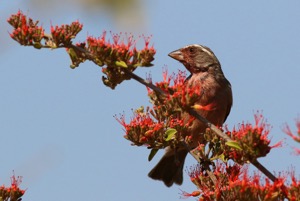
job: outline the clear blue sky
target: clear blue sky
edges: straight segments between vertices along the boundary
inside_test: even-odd
[[[192,192],[194,188],[186,174],[184,185],[166,188],[162,183],[150,180],[146,175],[159,159],[163,151],[150,162],[146,161],[150,151],[142,147],[133,147],[123,137],[122,128],[112,116],[124,111],[128,118],[131,114],[131,109],[148,104],[145,87],[133,81],[127,81],[113,91],[103,85],[101,81],[101,69],[88,62],[73,70],[69,68],[69,59],[63,50],[50,51],[46,50],[39,51],[29,47],[22,47],[9,38],[8,32],[12,29],[5,23],[10,14],[22,10],[41,22],[47,29],[51,21],[55,25],[69,22],[79,19],[85,26],[79,37],[81,41],[89,34],[96,35],[105,30],[151,34],[157,53],[153,68],[140,69],[136,73],[143,77],[150,71],[154,80],[161,80],[162,67],[167,64],[169,71],[184,69],[182,65],[168,57],[168,53],[188,44],[199,43],[210,47],[220,60],[225,74],[232,84],[234,97],[234,104],[227,122],[230,128],[242,121],[253,121],[253,111],[262,110],[269,123],[273,126],[271,136],[273,144],[284,138],[288,138],[283,148],[273,150],[267,158],[259,160],[271,171],[282,171],[294,166],[296,170],[296,175],[300,175],[300,159],[292,154],[291,146],[299,146],[283,134],[281,128],[287,121],[295,131],[294,120],[300,113],[300,61],[300,2],[296,0],[286,1],[254,1],[243,3],[239,1],[213,1],[145,0],[132,12],[119,16],[108,11],[86,11],[82,5],[54,1],[43,6],[36,5],[38,1],[4,0],[0,6],[1,27],[0,32],[0,117],[1,151],[0,184],[9,184],[9,179],[14,169],[16,174],[24,176],[21,188],[28,188],[23,201],[41,201],[122,200],[150,201],[157,200],[179,200],[180,189]],[[187,167],[195,163],[190,156],[186,162]]]

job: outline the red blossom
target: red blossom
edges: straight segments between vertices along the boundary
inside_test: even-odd
[[[14,174],[11,178],[11,187],[17,189],[15,188],[19,188],[19,186],[22,182],[22,177],[20,176],[16,177]]]
[[[101,36],[97,38],[90,36],[87,39],[87,50],[92,53],[95,58],[93,60],[96,64],[100,66],[104,66],[102,72],[107,76],[102,78],[104,84],[112,88],[113,88],[118,84],[125,80],[130,79],[130,77],[123,72],[122,69],[126,69],[131,72],[135,70],[138,66],[152,66],[151,62],[154,60],[154,56],[156,52],[154,48],[150,50],[147,45],[142,50],[137,50],[135,41],[132,34],[125,33],[125,37],[121,32],[120,34],[112,33],[113,44],[106,38],[106,31],[104,31]],[[126,43],[123,41],[127,41]]]
[[[148,88],[148,94],[152,100],[153,106],[152,108],[148,108],[145,113],[135,113],[134,116],[129,123],[126,123],[124,118],[122,117],[117,120],[125,127],[126,134],[126,138],[134,143],[132,144],[141,145],[143,144],[149,147],[163,148],[169,145],[172,146],[176,146],[180,141],[186,137],[187,130],[195,118],[186,114],[183,107],[192,107],[198,95],[199,96],[200,91],[198,87],[186,87],[185,85],[186,73],[180,70],[177,75],[174,74],[168,75],[168,71],[164,68],[163,75],[163,81],[155,84],[167,93],[165,96],[160,96]],[[176,132],[174,136],[167,140],[165,134],[167,130],[173,128]]]
[[[153,36],[147,36],[143,35],[143,36],[145,43],[145,48],[149,49],[148,48],[149,44],[152,37]]]
[[[283,132],[287,134],[289,136],[295,141],[299,143],[300,143],[300,117],[298,117],[295,121],[295,123],[297,128],[297,132],[295,135],[294,133],[290,128],[288,124],[285,124],[284,129],[283,127]],[[294,152],[296,155],[300,155],[300,149],[295,147],[294,148],[293,147],[294,151]]]
[[[11,178],[11,186],[9,187],[5,187],[4,185],[0,187],[0,196],[1,200],[8,201],[8,200],[13,201],[18,201],[22,199],[20,198],[24,195],[25,191],[20,189],[19,186],[20,185],[22,181],[22,177],[18,176],[17,178],[14,174]]]
[[[182,198],[197,197],[200,195],[200,191],[194,191],[191,193],[187,193],[189,192],[182,191]]]
[[[295,178],[294,170],[285,174],[281,174],[275,182],[272,182],[268,179],[257,173],[249,176],[248,168],[243,168],[236,164],[229,166],[223,163],[217,163],[215,168],[212,172],[217,180],[213,182],[201,167],[198,165],[190,170],[189,174],[193,183],[199,188],[195,192],[199,192],[199,200],[213,201],[218,200],[226,200],[230,201],[241,200],[260,200],[264,201],[275,200],[282,200],[286,199],[291,200],[298,200],[300,195],[300,181]],[[189,197],[192,195],[183,191],[183,197]],[[287,184],[286,185],[288,177],[290,177],[291,183]]]
[[[115,65],[116,60],[117,61],[123,61],[126,65],[130,65],[137,61],[134,57],[137,57],[137,53],[135,45],[135,42],[132,34],[127,34],[126,32],[125,36],[127,39],[127,43],[126,45],[123,39],[121,39],[122,33],[119,34],[110,32],[114,43],[110,43],[106,38],[107,33],[108,32],[104,31],[101,36],[97,38],[90,36],[87,39],[88,48],[99,60],[103,61],[103,64],[105,64],[109,66]]]
[[[283,131],[289,136],[293,138],[292,139],[298,142],[300,142],[300,134],[298,130],[298,136],[293,133],[288,125],[286,124],[284,128],[283,127]],[[299,122],[296,122],[296,123],[299,131],[299,127],[298,126]]]
[[[300,155],[300,149],[298,148],[294,148],[294,151],[296,155]]]
[[[125,119],[125,115],[121,115],[118,119],[116,116],[117,121],[123,126],[126,132],[126,134],[124,137],[132,142],[136,145],[140,146],[141,145],[145,145],[150,146],[158,142],[162,143],[163,141],[164,127],[163,123],[154,121],[150,116],[151,115],[147,112],[148,113],[135,113],[134,116],[129,123],[126,123]]]
[[[282,141],[272,146],[269,145],[270,141],[268,138],[271,126],[267,123],[262,114],[258,113],[254,114],[255,124],[253,125],[249,123],[243,123],[239,124],[237,128],[234,128],[232,132],[228,132],[228,128],[225,128],[228,135],[240,145],[240,149],[233,147],[227,147],[224,152],[226,158],[233,159],[237,162],[242,164],[248,161],[252,161],[260,157],[266,156],[270,152],[271,148],[278,147],[282,145]]]
[[[192,87],[191,86],[187,87],[185,84],[186,76],[186,72],[184,71],[180,71],[180,69],[176,75],[174,74],[168,75],[168,71],[165,69],[163,73],[163,81],[159,82],[155,84],[164,91],[166,92],[167,96],[164,103],[162,104],[160,102],[156,102],[153,104],[157,105],[170,105],[170,109],[176,110],[178,108],[185,108],[185,107],[189,108],[193,106],[198,99],[201,94],[201,86],[197,85]],[[156,101],[158,98],[156,95],[156,93],[150,90],[148,94],[152,100]]]
[[[53,48],[56,47],[63,45],[65,46],[71,44],[71,40],[76,37],[76,36],[82,29],[83,25],[77,21],[74,21],[76,22],[72,22],[69,26],[68,24],[59,26],[52,26],[51,24],[51,31],[52,39],[55,45]]]
[[[44,34],[44,28],[37,26],[38,22],[34,22],[31,18],[27,18],[20,10],[17,14],[11,16],[8,21],[13,27],[14,29],[10,36],[22,45],[34,46],[36,48],[58,48],[65,47],[71,59],[71,68],[75,68],[88,59],[97,65],[103,67],[102,72],[106,75],[102,77],[103,84],[113,89],[122,82],[132,78],[125,71],[133,72],[137,67],[141,66],[150,67],[154,58],[156,51],[153,46],[149,46],[151,37],[144,36],[145,44],[141,50],[137,50],[136,46],[136,42],[132,34],[123,34],[111,33],[112,43],[106,36],[106,31],[99,37],[88,36],[86,41],[75,45],[73,45],[73,40],[82,29],[83,25],[77,21],[73,22],[70,24],[51,26],[51,34]]]
[[[44,30],[41,26],[37,26],[38,22],[38,21],[34,22],[31,18],[26,19],[28,18],[20,11],[18,11],[18,13],[14,15],[10,15],[12,16],[7,20],[10,25],[14,27],[14,31],[10,34],[11,37],[22,45],[29,46],[27,45],[32,45],[37,48],[41,48],[41,40],[43,39],[44,35]]]

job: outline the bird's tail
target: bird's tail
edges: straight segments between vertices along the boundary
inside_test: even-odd
[[[169,148],[161,159],[155,167],[149,172],[148,176],[153,179],[155,180],[159,180],[163,181],[165,185],[169,187],[173,185],[173,183],[180,185],[182,184],[183,180],[183,168],[185,159],[188,152],[184,149],[175,151]]]

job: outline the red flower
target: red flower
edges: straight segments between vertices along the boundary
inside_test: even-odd
[[[130,140],[136,145],[145,145],[149,147],[164,148],[167,146],[176,146],[184,138],[188,128],[194,120],[194,117],[188,116],[184,111],[183,107],[191,107],[193,105],[200,93],[198,87],[186,87],[185,85],[186,73],[180,70],[177,75],[174,74],[168,75],[168,71],[165,69],[163,73],[163,81],[155,84],[167,93],[166,95],[160,96],[148,88],[148,92],[153,104],[153,108],[147,108],[147,112],[139,112],[134,114],[134,116],[129,123],[125,123],[124,117],[119,118],[118,121],[124,126],[126,133],[126,139]],[[168,138],[166,133],[169,129],[173,129],[174,133]]]
[[[22,45],[29,46],[27,45],[32,45],[37,48],[41,48],[41,40],[43,39],[44,35],[44,30],[41,26],[37,26],[38,22],[38,21],[34,22],[31,18],[27,19],[27,17],[20,11],[18,11],[18,13],[14,15],[10,15],[12,16],[7,20],[10,25],[14,27],[14,31],[10,34],[11,37]]]
[[[230,146],[225,149],[224,153],[227,159],[233,159],[238,163],[242,164],[248,161],[252,161],[260,157],[266,156],[270,152],[271,148],[278,147],[282,145],[282,141],[272,146],[269,145],[270,141],[268,138],[270,130],[270,125],[266,123],[266,119],[259,113],[254,114],[255,124],[253,125],[249,123],[242,123],[238,125],[237,130],[235,127],[232,132],[228,132],[228,128],[225,128],[228,135],[240,145],[239,149],[235,147]]]
[[[67,25],[55,26],[55,27],[51,25],[51,33],[54,44],[53,48],[58,47],[62,45],[66,46],[70,44],[71,44],[71,40],[76,37],[76,36],[82,29],[83,25],[77,21],[73,22],[72,21],[71,25],[65,24]]]
[[[123,115],[120,117],[115,119],[124,127],[126,134],[124,137],[132,142],[136,145],[140,146],[141,145],[153,146],[157,143],[163,143],[164,127],[163,123],[157,122],[156,122],[151,118],[149,113],[145,113],[135,113],[134,116],[128,124],[125,121],[125,116]]]
[[[272,200],[282,200],[286,199],[291,200],[298,200],[300,195],[300,181],[295,178],[294,171],[285,174],[281,174],[275,182],[271,182],[269,179],[265,178],[260,174],[256,173],[250,176],[247,168],[243,168],[236,164],[229,166],[223,163],[217,163],[215,169],[211,172],[215,177],[216,181],[213,182],[205,171],[200,165],[198,165],[190,170],[189,174],[193,182],[199,189],[193,192],[199,192],[199,200],[213,201],[218,200],[235,200],[261,200],[265,201]],[[285,184],[289,175],[291,178],[291,184]],[[183,191],[183,196],[188,197],[192,195]]]
[[[20,198],[24,195],[25,191],[20,189],[19,186],[20,185],[22,181],[22,177],[18,176],[17,178],[14,174],[11,178],[11,186],[9,187],[1,186],[0,189],[0,196],[1,200],[5,200],[4,201],[8,200],[13,201],[18,201],[22,199]]]
[[[289,136],[292,137],[293,140],[299,143],[300,143],[300,118],[299,116],[296,120],[297,134],[294,134],[291,130],[289,126],[289,125],[286,124],[284,128],[283,127],[283,131]],[[296,155],[300,155],[300,150],[299,148],[295,148],[294,146],[294,152]]]

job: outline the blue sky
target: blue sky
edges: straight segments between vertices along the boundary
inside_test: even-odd
[[[131,15],[113,15],[108,11],[88,11],[81,5],[54,1],[44,6],[39,6],[32,1],[11,1],[5,0],[1,2],[0,59],[0,116],[1,150],[0,184],[9,184],[9,177],[14,169],[16,174],[24,176],[21,187],[28,188],[23,200],[37,201],[68,200],[78,201],[83,200],[180,200],[180,190],[193,191],[194,187],[185,174],[184,185],[166,188],[162,183],[150,180],[146,175],[161,157],[163,150],[150,162],[146,161],[150,151],[142,147],[133,147],[123,137],[122,127],[112,116],[124,112],[128,118],[131,114],[131,109],[148,104],[146,88],[132,80],[125,82],[113,91],[103,85],[101,79],[101,69],[88,62],[73,70],[69,68],[69,59],[63,50],[45,50],[39,51],[29,47],[22,47],[9,38],[8,32],[12,29],[5,23],[9,15],[21,9],[30,16],[41,21],[45,28],[49,28],[50,23],[57,24],[69,23],[77,19],[85,25],[78,39],[83,41],[88,34],[99,35],[105,30],[116,32],[132,32],[136,35],[142,34],[153,35],[152,41],[157,51],[153,68],[143,68],[136,72],[143,77],[150,71],[154,80],[161,81],[162,67],[167,64],[169,71],[184,69],[182,65],[168,57],[168,53],[188,44],[198,43],[210,47],[219,59],[225,74],[232,84],[234,100],[234,104],[227,122],[229,129],[241,121],[253,121],[253,113],[257,110],[261,110],[272,126],[271,145],[286,137],[285,147],[272,150],[268,157],[260,160],[271,172],[283,171],[295,166],[296,175],[300,175],[300,163],[299,156],[293,156],[291,146],[299,146],[286,136],[281,129],[285,123],[289,123],[295,131],[294,120],[300,113],[300,65],[299,61],[300,53],[300,2],[295,0],[288,1],[254,1],[243,3],[239,1],[212,1],[144,0]],[[190,156],[186,163],[187,167],[195,163]]]

